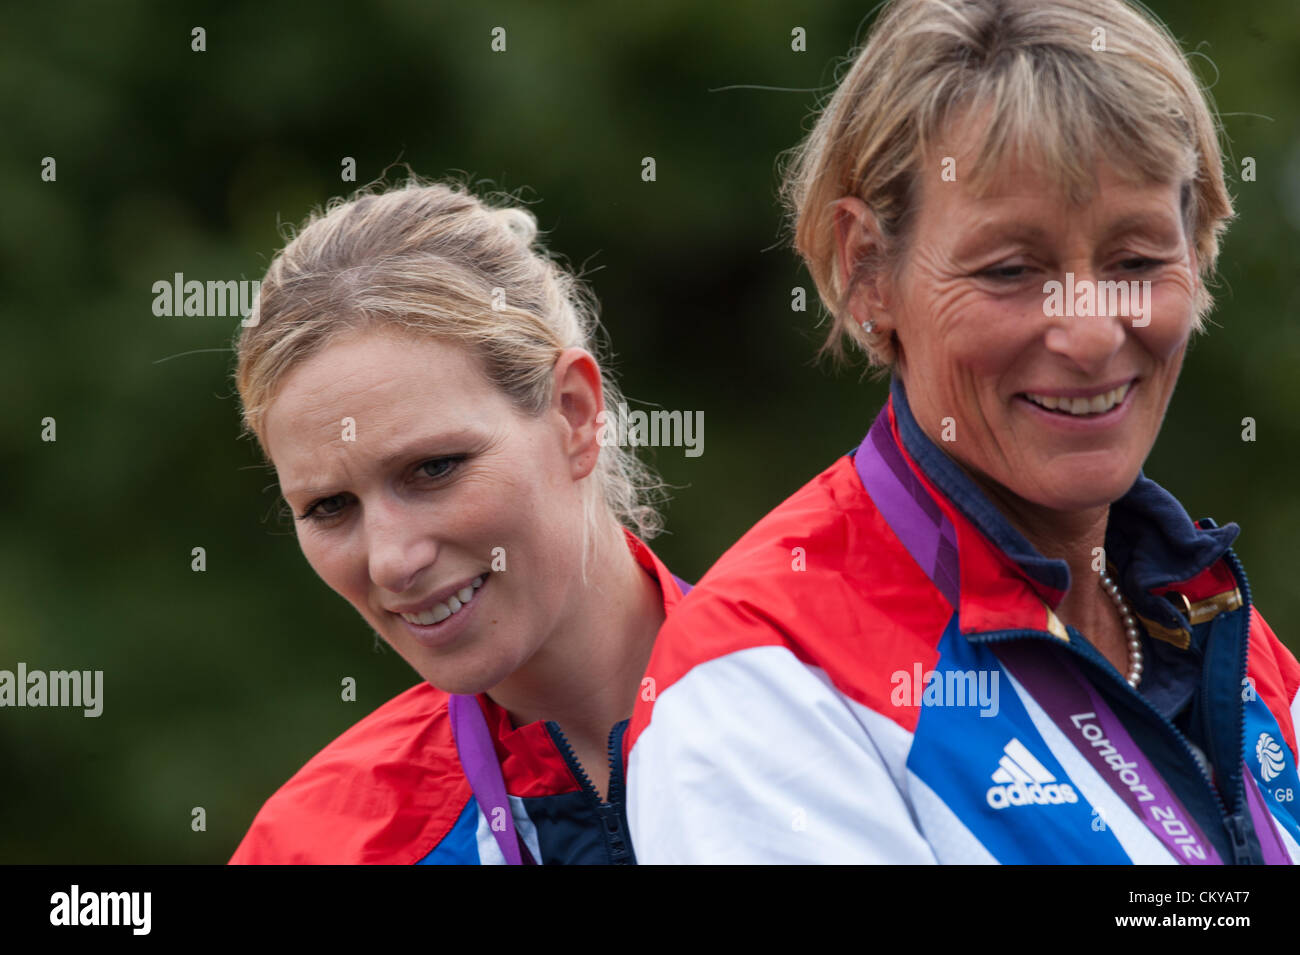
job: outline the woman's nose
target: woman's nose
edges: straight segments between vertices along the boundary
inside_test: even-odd
[[[400,504],[386,503],[369,508],[365,518],[365,530],[368,553],[369,574],[374,583],[395,594],[405,593],[422,572],[435,562],[439,550],[435,537]]]
[[[1114,356],[1123,346],[1126,335],[1126,323],[1133,320],[1112,306],[1114,297],[1098,284],[1091,273],[1069,273],[1061,277],[1064,308],[1058,308],[1054,302],[1049,310],[1045,300],[1045,311],[1049,311],[1051,324],[1046,334],[1046,344],[1048,349],[1068,359],[1091,377],[1103,373]]]

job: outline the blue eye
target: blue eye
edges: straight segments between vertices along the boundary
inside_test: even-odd
[[[310,504],[302,514],[297,516],[298,520],[322,521],[337,515],[343,508],[343,501],[344,495],[339,494],[320,499]],[[332,502],[340,502],[336,508],[330,510],[328,506]]]
[[[466,458],[463,455],[433,459],[420,465],[420,469],[425,471],[426,476],[436,479],[445,477],[454,471]],[[439,468],[436,474],[427,469],[431,466]]]

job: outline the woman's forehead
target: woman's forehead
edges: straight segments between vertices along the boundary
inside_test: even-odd
[[[308,358],[286,375],[267,411],[265,425],[267,441],[284,449],[312,444],[318,438],[343,433],[344,419],[351,418],[357,431],[366,428],[371,434],[407,430],[422,421],[464,420],[485,415],[495,390],[467,349],[429,338],[385,335],[359,335],[334,342]]]
[[[1147,162],[1152,144],[1127,144],[1122,133],[1091,116],[1038,116],[981,102],[953,109],[939,121],[937,129],[920,139],[921,177],[963,184],[968,192],[977,198],[1057,192],[1074,204],[1087,203],[1097,192],[1120,184],[1141,189],[1164,186],[1191,176],[1196,161],[1190,147],[1158,163]]]
[[[957,122],[947,140],[936,140],[921,162],[912,201],[933,208],[967,208],[986,216],[1057,210],[1078,214],[1082,209],[1139,204],[1151,215],[1170,204],[1177,213],[1181,184],[1169,178],[1155,176],[1103,142],[1090,147],[1085,154],[1074,157],[1067,168],[1036,139],[992,141],[988,131],[969,119]]]

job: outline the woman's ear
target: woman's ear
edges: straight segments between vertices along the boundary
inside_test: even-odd
[[[849,291],[845,302],[858,325],[874,318],[877,333],[886,329],[888,297],[883,270],[873,267],[883,262],[885,247],[877,219],[864,201],[848,195],[835,201],[833,218],[836,242],[835,266],[840,289]]]
[[[592,355],[583,349],[572,347],[561,352],[555,363],[552,408],[566,425],[563,450],[570,463],[572,477],[576,480],[586,477],[595,468],[599,455],[600,437],[604,430],[604,403],[603,384],[599,367]]]

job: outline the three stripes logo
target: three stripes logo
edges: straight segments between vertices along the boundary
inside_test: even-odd
[[[1005,747],[997,768],[991,777],[995,785],[988,789],[986,798],[989,805],[998,810],[1020,805],[1076,803],[1079,797],[1069,784],[1057,782],[1053,774],[1017,739],[1013,738]]]

